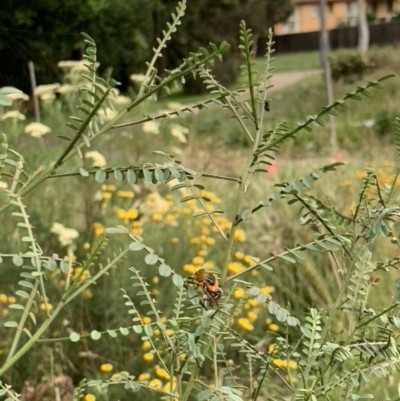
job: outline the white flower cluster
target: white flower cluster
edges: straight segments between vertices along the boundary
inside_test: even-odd
[[[106,165],[106,160],[104,156],[97,151],[89,151],[85,153],[85,158],[90,158],[93,162],[93,166],[100,167],[105,167]]]
[[[63,224],[56,222],[52,225],[51,231],[52,233],[57,235],[61,246],[67,246],[72,244],[74,239],[76,239],[79,235],[78,231],[74,229],[65,227]]]
[[[24,132],[32,137],[39,138],[51,132],[51,128],[39,122],[32,122],[25,127]]]

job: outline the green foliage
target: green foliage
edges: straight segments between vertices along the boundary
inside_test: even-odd
[[[365,56],[359,53],[352,51],[343,51],[330,57],[330,61],[332,77],[335,80],[343,79],[346,82],[353,82],[358,79],[358,80],[363,79],[366,73],[370,72],[378,67],[376,60],[374,62]]]
[[[35,64],[36,73],[40,84],[53,83],[57,78],[53,72],[58,61],[80,58],[83,50],[80,41],[79,32],[84,31],[89,33],[97,43],[101,44],[98,49],[102,72],[112,69],[113,75],[126,89],[129,85],[129,74],[146,71],[146,63],[156,42],[157,36],[164,27],[176,5],[176,0],[137,0],[130,2],[119,0],[110,0],[96,1],[90,0],[78,1],[74,0],[56,6],[51,0],[41,0],[34,4],[28,1],[20,1],[16,5],[10,0],[4,0],[0,21],[2,40],[0,44],[0,58],[15,61],[2,66],[2,73],[8,77],[18,76],[26,77],[21,81],[11,83],[28,93],[29,81],[25,72],[27,61],[32,60]],[[231,1],[200,0],[192,3],[180,28],[180,35],[176,35],[172,40],[172,45],[163,50],[163,57],[157,60],[157,68],[161,75],[165,69],[173,69],[194,50],[211,42],[230,41],[233,50],[227,55],[228,67],[216,62],[214,72],[223,85],[229,85],[237,80],[239,61],[237,47],[237,27],[241,18],[251,19],[251,28],[256,29],[257,34],[264,33],[273,22],[281,22],[290,15],[289,2],[243,0]],[[188,77],[184,86],[188,93],[204,93],[204,88],[199,82]],[[0,85],[7,85],[6,81],[1,81]]]
[[[350,399],[382,397],[374,388],[380,379],[396,374],[400,361],[396,331],[400,325],[398,315],[399,283],[379,303],[371,302],[372,289],[378,284],[377,272],[388,275],[391,269],[399,267],[399,258],[380,260],[375,248],[397,242],[395,233],[400,214],[397,183],[399,172],[383,184],[377,171],[366,169],[351,210],[341,211],[332,197],[317,195],[316,183],[334,177],[342,163],[334,162],[275,184],[273,193],[254,196],[258,175],[270,172],[275,156],[286,141],[325,126],[324,116],[329,113],[335,116],[353,100],[371,97],[392,74],[360,86],[291,129],[283,120],[268,130],[265,122],[272,65],[273,41],[269,33],[264,68],[256,70],[253,58],[254,36],[242,20],[238,46],[247,92],[229,90],[214,76],[211,66],[229,48],[225,42],[198,49],[172,70],[160,71],[156,63],[185,15],[185,1],[179,3],[157,46],[136,95],[119,110],[114,104],[116,82],[98,76],[97,43],[84,33],[86,72],[79,78],[85,83],[72,102],[63,105],[70,116],[59,154],[53,158],[51,146],[43,150],[51,155],[48,160],[27,162],[22,154],[32,157],[15,138],[3,135],[0,171],[5,184],[1,190],[0,216],[12,230],[12,241],[4,240],[8,249],[0,254],[4,277],[9,272],[11,298],[0,296],[3,325],[1,333],[5,340],[0,363],[0,394],[19,400],[12,387],[19,389],[25,379],[48,382],[55,392],[53,375],[78,370],[76,398],[87,392],[101,399],[131,399],[138,390],[149,399],[172,398],[206,400],[279,399],[308,400]],[[157,121],[163,119],[166,128],[171,117],[203,109],[211,102],[223,107],[238,125],[248,146],[240,171],[229,175],[194,171],[165,149],[154,151],[152,157],[164,160],[158,163],[145,153],[136,160],[118,158],[118,166],[100,162],[89,165],[88,156],[94,145],[109,147],[105,133],[127,148],[129,143],[140,146],[138,139],[128,142],[119,130],[141,125],[159,136]],[[331,263],[326,282],[335,278],[337,284],[325,305],[316,299],[299,307],[291,303],[282,304],[267,283],[281,275],[287,265],[301,271],[309,259]],[[84,193],[82,202],[78,191],[68,195],[70,213],[85,209],[86,226],[81,223],[81,232],[90,239],[91,213],[96,214],[93,237],[83,253],[78,247],[77,232],[54,222],[52,232],[59,237],[59,249],[39,228],[50,214],[41,203],[50,195],[58,199],[65,195],[65,178],[79,182]],[[134,111],[192,73],[201,78],[213,98],[174,111],[135,115]],[[290,224],[300,226],[300,235],[292,239],[283,235],[283,245],[266,250],[260,238],[246,257],[237,245],[244,242],[245,228],[257,227],[262,217],[276,218],[276,207],[283,204],[296,213]],[[222,202],[207,189],[214,183],[230,185],[231,205]],[[253,323],[262,314],[269,330],[255,330]],[[129,365],[131,369],[108,376],[113,367],[109,361],[115,361],[119,368]],[[188,143],[185,134],[172,125],[182,144]],[[110,181],[136,191],[116,191]],[[101,358],[100,371],[86,366]],[[311,286],[305,282],[295,283],[306,293]],[[213,252],[214,263],[204,261],[208,251]],[[150,377],[148,364],[154,362],[155,378]],[[100,193],[94,202],[91,195],[100,183]],[[42,366],[56,367],[57,372],[42,372]],[[254,308],[241,317],[246,305]],[[191,254],[192,246],[199,246],[198,253]],[[135,121],[122,120],[133,113]],[[27,367],[33,353],[37,359]],[[183,275],[195,273],[188,281]],[[114,114],[106,120],[108,110]],[[129,201],[128,211],[122,208]]]

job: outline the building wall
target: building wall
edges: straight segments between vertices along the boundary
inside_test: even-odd
[[[372,2],[368,3],[368,10],[369,12],[373,12],[375,16],[378,20],[389,20],[392,16],[393,12],[393,8],[391,11],[388,1],[381,1],[377,2]],[[394,5],[393,3],[393,7],[394,9]]]
[[[292,33],[297,33],[314,32],[319,30],[319,10],[318,1],[295,4],[295,12],[285,24],[277,24],[274,30],[276,35],[282,35]],[[326,7],[326,21],[327,29],[334,29],[341,25],[346,25],[355,26],[357,23],[357,0],[341,0],[328,3]],[[389,21],[393,15],[393,11],[386,0],[378,0],[374,1],[368,1],[367,5],[369,13],[373,13],[378,21]],[[394,1],[394,9],[397,2]]]

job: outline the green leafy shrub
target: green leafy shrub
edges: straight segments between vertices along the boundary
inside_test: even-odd
[[[330,55],[329,59],[331,67],[332,78],[335,80],[343,79],[346,82],[351,82],[357,79],[359,80],[362,79],[365,74],[373,70],[377,66],[373,62],[366,57],[359,53],[352,51],[344,51],[339,53],[336,55]]]

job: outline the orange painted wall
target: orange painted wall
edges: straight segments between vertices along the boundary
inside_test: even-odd
[[[274,30],[276,35],[282,35],[290,33],[296,33],[313,32],[319,30],[319,11],[318,2],[311,4],[299,4],[295,5],[295,12],[286,24],[277,24]],[[326,24],[328,29],[334,29],[341,24],[347,24],[354,25],[356,22],[355,5],[356,1],[354,0],[352,8],[349,11],[349,1],[338,1],[326,6]],[[388,11],[386,0],[380,0],[376,2],[376,10],[375,14],[376,18],[383,19],[385,18],[390,19],[391,15]],[[396,2],[394,2],[394,6],[396,9]]]

